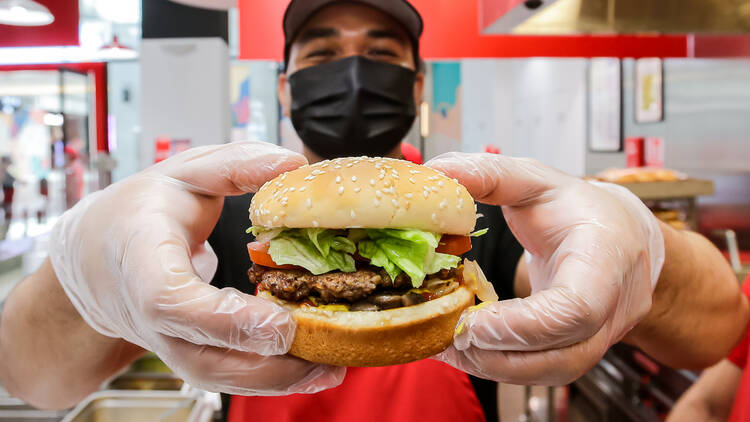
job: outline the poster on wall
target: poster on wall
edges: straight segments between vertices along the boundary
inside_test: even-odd
[[[621,123],[622,109],[622,71],[620,59],[614,58],[593,58],[590,63],[589,80],[589,101],[590,109],[589,130],[590,150],[597,152],[617,152],[622,150],[622,127]]]
[[[636,59],[635,74],[636,81],[635,86],[635,119],[637,123],[649,123],[658,122],[663,120],[663,71],[662,60],[657,58]]]

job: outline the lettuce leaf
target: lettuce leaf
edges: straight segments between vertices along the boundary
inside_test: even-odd
[[[348,253],[344,251],[339,251],[332,248],[330,242],[328,245],[328,253],[324,256],[321,251],[309,238],[297,236],[290,236],[283,233],[270,241],[269,253],[276,264],[283,265],[287,264],[300,266],[308,270],[313,274],[318,275],[337,270],[344,272],[354,272],[356,269],[353,257]]]
[[[415,288],[421,286],[427,274],[432,274],[444,269],[455,268],[458,264],[460,257],[436,253],[434,249],[438,246],[441,235],[421,230],[374,229],[366,230],[371,241],[359,241],[360,255],[371,259],[372,265],[383,267],[393,277],[394,272],[390,269],[392,265],[404,272],[409,276]],[[363,242],[368,242],[365,247],[368,256],[362,255],[362,246]],[[385,260],[389,261],[387,265],[381,264]]]
[[[257,236],[270,238],[269,254],[276,263],[281,265],[288,264],[300,266],[317,275],[336,270],[351,272],[356,270],[353,254],[357,252],[363,257],[370,260],[371,265],[383,268],[393,280],[403,271],[409,276],[414,287],[420,287],[427,274],[436,273],[443,269],[455,268],[459,263],[460,257],[435,252],[442,235],[420,230],[388,229],[360,229],[338,230],[315,228],[275,230],[271,231],[253,226],[250,231]]]

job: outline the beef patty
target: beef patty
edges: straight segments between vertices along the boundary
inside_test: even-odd
[[[410,278],[404,273],[399,274],[394,281],[383,269],[372,267],[366,267],[351,273],[346,273],[338,271],[315,276],[306,270],[288,270],[274,269],[253,264],[248,273],[249,278],[251,283],[256,284],[263,290],[270,291],[274,296],[289,301],[297,302],[305,300],[310,296],[320,297],[321,302],[326,304],[344,301],[353,303],[365,298],[373,293],[377,289],[410,289],[412,286]],[[455,276],[456,270],[442,270],[437,276],[441,279],[447,279]]]

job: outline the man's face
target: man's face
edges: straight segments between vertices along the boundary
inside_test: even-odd
[[[342,2],[330,5],[315,14],[299,32],[291,47],[288,67],[285,73],[279,76],[278,92],[284,115],[290,117],[291,95],[287,78],[298,70],[354,56],[361,56],[374,60],[401,66],[415,70],[415,61],[412,43],[404,28],[390,16],[366,5]],[[415,100],[417,104],[421,103],[424,78],[423,73],[418,73],[414,89]]]

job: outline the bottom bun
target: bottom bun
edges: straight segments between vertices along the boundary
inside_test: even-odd
[[[463,310],[474,304],[474,293],[462,285],[456,291],[436,299],[417,305],[380,311],[330,311],[308,306],[302,306],[276,298],[267,292],[260,292],[260,296],[273,300],[290,310],[297,323],[296,335],[289,353],[294,356],[313,362],[338,366],[361,367],[387,366],[412,362],[436,355],[452,344],[456,325]]]

